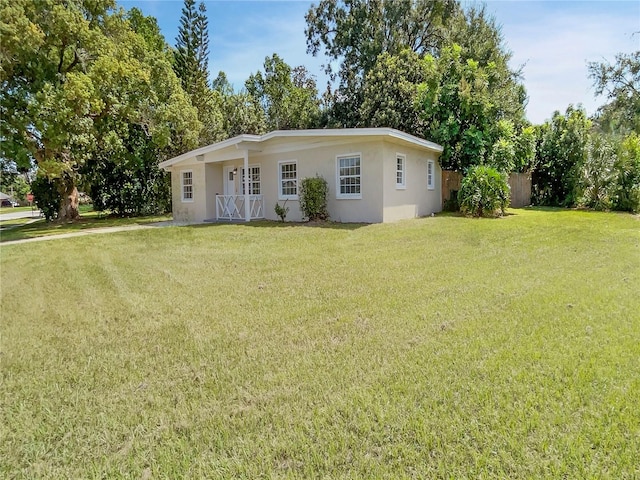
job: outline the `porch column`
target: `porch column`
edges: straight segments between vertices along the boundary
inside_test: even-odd
[[[245,221],[248,222],[250,221],[250,215],[251,211],[250,206],[249,178],[248,149],[244,149],[244,170],[245,174],[244,178],[245,204],[244,202],[245,210]]]

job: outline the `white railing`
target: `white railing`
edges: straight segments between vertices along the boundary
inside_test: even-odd
[[[245,195],[216,195],[216,217],[220,220],[245,220]],[[262,195],[249,195],[250,219],[255,219],[264,218],[263,198]]]

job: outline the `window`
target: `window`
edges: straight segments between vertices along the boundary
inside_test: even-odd
[[[427,163],[427,188],[431,190],[435,188],[435,170],[434,161],[430,160]]]
[[[249,166],[249,195],[257,195],[261,194],[261,189],[260,166],[255,164],[254,166]],[[243,196],[245,193],[245,171],[242,167],[241,189]]]
[[[360,154],[351,154],[337,157],[337,198],[361,198],[361,159]]]
[[[193,173],[191,170],[181,171],[181,180],[182,202],[193,202]]]
[[[406,183],[405,179],[406,175],[405,171],[406,167],[406,156],[401,154],[396,154],[396,189],[406,189]]]
[[[297,199],[297,161],[283,161],[279,163],[279,199],[283,200],[290,199]]]

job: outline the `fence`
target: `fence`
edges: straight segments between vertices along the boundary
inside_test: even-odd
[[[531,176],[527,173],[512,173],[509,178],[509,184],[511,189],[510,200],[510,206],[517,208],[531,205]],[[444,206],[451,196],[452,192],[456,192],[460,190],[461,182],[463,177],[462,173],[456,171],[442,170],[442,205]]]

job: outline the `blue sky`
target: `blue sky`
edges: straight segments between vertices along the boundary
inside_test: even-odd
[[[485,4],[501,26],[507,47],[513,52],[512,67],[523,66],[524,81],[529,97],[527,116],[534,123],[541,123],[557,110],[564,111],[569,104],[583,104],[589,114],[593,113],[606,100],[602,98],[596,99],[587,71],[588,61],[614,60],[615,53],[629,53],[640,48],[640,30],[640,2],[636,0],[620,1],[552,1],[489,0]],[[304,16],[313,2],[307,1],[238,1],[206,0],[205,4],[208,12],[211,57],[209,62],[212,79],[222,69],[236,89],[241,88],[250,74],[262,68],[265,57],[277,52],[290,66],[304,65],[317,77],[319,90],[324,90],[327,81],[321,66],[327,59],[323,57],[314,58],[306,53],[305,26]],[[156,17],[167,42],[174,46],[178,28],[183,0],[119,0],[119,4],[127,9],[137,5],[145,14]],[[463,6],[476,3],[465,0]]]

